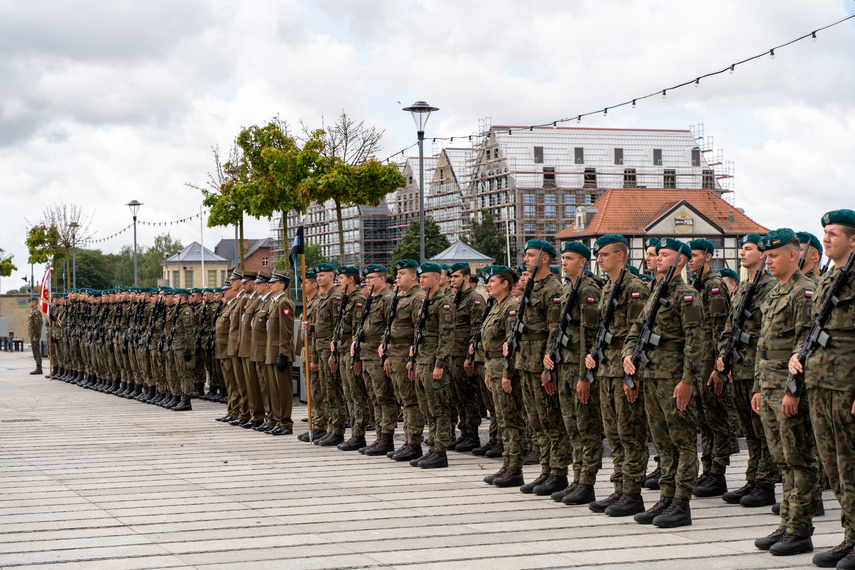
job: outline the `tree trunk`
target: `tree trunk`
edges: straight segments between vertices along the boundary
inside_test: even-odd
[[[345,259],[344,234],[342,220],[342,210],[340,202],[338,200],[334,200],[336,208],[337,219],[338,223],[339,245],[340,257],[339,261],[339,265],[345,265]]]
[[[241,214],[241,218],[239,224],[239,262],[240,272],[243,273],[244,269],[244,225],[243,214]]]

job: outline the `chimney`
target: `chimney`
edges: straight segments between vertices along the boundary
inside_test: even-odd
[[[734,223],[735,221],[734,216],[732,208],[729,212],[728,218],[728,222],[730,223]]]

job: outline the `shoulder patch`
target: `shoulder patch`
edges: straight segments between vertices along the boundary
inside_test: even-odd
[[[478,306],[482,303],[480,301],[476,300],[475,302],[474,300],[474,305]]]
[[[517,312],[516,310],[512,310],[508,312],[509,316],[514,316],[518,313]]]
[[[684,295],[683,297],[683,301],[686,302],[692,302],[693,300],[693,296],[691,295]]]
[[[711,293],[714,294],[720,293],[720,288],[715,287],[717,288],[711,288]]]
[[[339,301],[343,298],[341,296],[337,296],[335,299],[338,301]]]
[[[596,301],[595,299],[591,297],[587,297],[587,303],[593,304],[597,302]]]
[[[185,311],[185,316],[189,316],[191,313],[189,311]]]
[[[639,292],[632,292],[631,294],[631,298],[634,299],[639,299],[641,295],[640,294]]]
[[[557,297],[553,298],[553,303],[556,304],[560,304],[561,302],[561,301],[560,297]]]
[[[443,304],[443,309],[448,310],[450,309],[450,305],[446,304],[444,306]]]
[[[363,307],[363,304],[359,302],[357,302],[356,305],[357,308],[359,308]]]
[[[290,309],[286,308],[283,309],[283,314],[287,315],[290,314]]]
[[[808,298],[812,298],[814,292],[810,290],[805,290],[805,297]]]

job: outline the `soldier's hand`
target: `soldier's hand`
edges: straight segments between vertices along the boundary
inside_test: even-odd
[[[356,375],[360,375],[362,370],[361,365],[361,361],[357,359],[352,366],[352,370],[355,376]]]
[[[328,365],[332,373],[336,373],[338,369],[338,363],[332,359],[331,355],[328,360]]]
[[[484,381],[486,387],[489,392],[492,392],[492,388],[491,381],[489,377],[490,376],[485,376]]]
[[[795,375],[804,372],[804,369],[801,363],[798,359],[797,354],[793,354],[790,359],[788,364],[789,372]]]
[[[627,374],[634,375],[636,372],[636,368],[632,362],[630,356],[626,356],[623,361],[623,366],[624,370]]]
[[[544,355],[543,361],[544,367],[550,370],[554,370],[555,366],[555,365],[552,359],[548,353]]]
[[[755,393],[752,397],[751,402],[751,406],[753,411],[759,415],[760,413],[760,395],[759,393]]]
[[[311,362],[313,363],[310,363],[310,371],[314,372],[318,372],[319,370],[319,363],[315,362]]]
[[[411,382],[415,380],[415,370],[412,368],[408,362],[407,367],[408,372],[407,374],[408,378]]]
[[[512,391],[512,383],[511,379],[503,377],[502,382],[502,388],[506,393],[510,394]]]
[[[475,372],[475,370],[474,363],[470,365],[465,360],[464,365],[464,371],[467,376],[473,376]]]
[[[579,400],[582,404],[588,404],[590,393],[591,384],[585,379],[581,379],[577,381],[577,393]]]
[[[547,378],[545,372],[541,374],[541,382],[543,387],[547,394],[551,396],[555,394],[557,386],[557,382],[555,382],[555,376],[553,373],[553,380],[551,383]]]
[[[286,368],[288,363],[287,359],[283,353],[279,353],[277,357],[276,364],[277,370],[280,372],[284,372]]]
[[[708,386],[713,386],[714,392],[717,396],[721,395],[724,389],[724,382],[720,378],[717,371],[713,370],[711,373],[707,383]]]
[[[594,359],[592,355],[588,354],[585,358],[585,362],[586,368],[594,370],[597,366],[597,362]]]
[[[792,395],[793,394],[785,394],[783,398],[782,407],[782,413],[785,418],[790,418],[795,416],[798,412],[800,398]]]
[[[412,357],[414,353],[414,348],[412,345],[409,350],[409,357],[413,358]]]
[[[692,395],[692,385],[684,382],[680,381],[675,388],[673,397],[676,399],[678,410],[685,411]]]
[[[509,351],[507,343],[503,343],[503,349],[502,347],[503,352],[503,356],[508,356],[509,352]]]
[[[335,351],[335,345],[334,341],[331,341],[330,344],[330,349],[331,351]]]
[[[432,374],[432,378],[435,380],[439,380],[442,379],[443,373],[443,369],[438,367],[434,367]]]
[[[635,389],[631,389],[624,384],[623,388],[625,395],[630,403],[635,403],[639,394],[639,390],[637,382]]]
[[[474,347],[471,343],[469,346],[468,353],[470,354],[474,354],[475,350],[474,351]]]
[[[353,356],[355,355],[355,341],[353,341],[350,346],[350,355]]]
[[[303,331],[308,331],[310,326],[309,322],[304,320],[305,321],[302,321],[300,326]]]
[[[381,358],[381,360],[384,356],[384,348],[382,344],[378,347],[378,354]]]
[[[715,362],[715,369],[720,372],[724,372],[724,363],[722,358],[718,357]]]
[[[386,360],[383,365],[384,371],[387,377],[391,378],[391,372],[389,362],[390,361]]]

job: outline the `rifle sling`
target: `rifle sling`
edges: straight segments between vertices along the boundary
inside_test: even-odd
[[[767,350],[763,348],[758,349],[757,357],[762,360],[783,361],[788,361],[792,355],[794,351],[786,350]]]

